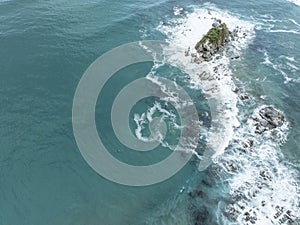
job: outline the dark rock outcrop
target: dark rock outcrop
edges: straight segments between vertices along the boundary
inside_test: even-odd
[[[255,124],[256,129],[255,132],[260,134],[266,131],[280,127],[284,124],[285,120],[283,113],[278,110],[275,109],[271,106],[267,106],[260,109],[257,116],[254,118]]]
[[[204,60],[209,61],[214,54],[218,52],[225,43],[229,42],[230,38],[229,40],[230,33],[228,29],[226,24],[224,23],[217,25],[217,23],[215,23],[213,28],[211,28],[205,36],[196,44],[195,48],[200,55]]]

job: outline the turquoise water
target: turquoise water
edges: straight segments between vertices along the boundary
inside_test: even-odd
[[[1,148],[0,153],[0,225],[35,225],[46,224],[99,225],[136,224],[196,224],[193,218],[195,212],[204,216],[196,220],[205,224],[235,224],[223,218],[224,205],[228,204],[231,186],[227,183],[228,175],[221,173],[212,179],[215,167],[222,163],[222,157],[208,170],[201,173],[197,171],[197,160],[192,160],[180,173],[163,183],[141,188],[123,186],[111,182],[100,176],[89,167],[80,154],[73,135],[72,124],[72,109],[73,97],[78,83],[85,70],[97,57],[121,44],[146,39],[162,40],[170,38],[157,27],[162,24],[175,34],[177,20],[180,27],[181,20],[197,9],[208,9],[226,12],[254,26],[254,37],[240,51],[241,59],[229,63],[234,83],[252,98],[247,102],[238,102],[239,118],[242,125],[256,108],[264,104],[275,106],[285,114],[289,123],[288,137],[284,145],[274,147],[280,156],[274,160],[292,173],[285,175],[287,179],[294,178],[290,188],[299,186],[300,160],[300,88],[300,6],[284,0],[258,2],[253,0],[244,2],[238,1],[197,1],[123,1],[21,1],[0,1],[0,106],[1,110],[0,123]],[[116,145],[120,151],[112,152],[117,157],[131,162],[140,157],[136,163],[147,163],[148,158],[125,153],[119,144],[109,140],[113,134],[107,121],[107,107],[97,105],[96,120],[99,126],[105,122],[101,135],[107,139],[108,144]],[[202,94],[189,87],[185,72],[180,74],[173,67],[168,71],[162,71],[163,76],[170,78],[177,76],[177,81],[187,89],[199,105],[205,104]],[[146,74],[151,65],[136,65],[127,69],[135,77]],[[209,193],[204,201],[192,199],[188,196],[189,191],[199,189]],[[128,81],[123,80],[115,84],[111,84],[107,89],[117,89],[107,93],[107,106],[111,102],[119,86]],[[289,193],[296,201],[292,208],[299,208],[299,190]],[[225,157],[234,155],[235,144],[231,143],[225,151]],[[167,149],[163,154],[149,160],[158,160],[168,154]],[[183,14],[177,16],[175,7],[182,8]],[[269,211],[271,218],[275,212]],[[241,175],[240,179],[248,179]]]

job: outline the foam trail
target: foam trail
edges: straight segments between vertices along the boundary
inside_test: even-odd
[[[205,4],[205,8],[194,8],[194,11],[182,18],[178,18],[168,21],[168,25],[161,23],[158,29],[168,37],[166,41],[170,42],[170,46],[166,51],[168,63],[178,67],[190,76],[192,85],[196,88],[200,88],[206,98],[215,101],[215,109],[211,111],[216,112],[215,121],[212,122],[219,125],[213,129],[209,141],[209,146],[212,150],[212,157],[222,154],[232,138],[234,128],[240,125],[237,119],[238,111],[236,106],[237,102],[237,95],[232,91],[235,87],[231,76],[231,72],[228,67],[229,59],[226,55],[219,55],[219,59],[215,59],[210,62],[204,62],[200,64],[192,62],[194,57],[197,53],[194,47],[199,40],[205,35],[212,26],[216,19],[220,19],[225,22],[230,30],[238,29],[238,36],[237,40],[232,41],[231,48],[232,54],[238,54],[241,49],[245,48],[254,35],[254,26],[250,23],[243,21],[238,18],[218,9],[213,4]],[[247,36],[242,34],[247,33]]]
[[[148,126],[153,120],[153,119],[158,118],[153,115],[157,112],[162,113],[162,117],[159,119],[162,120],[165,118],[169,118],[174,125],[175,123],[176,115],[175,115],[171,113],[167,110],[163,108],[162,107],[159,102],[155,102],[153,106],[146,111],[148,112],[143,113],[140,115],[136,113],[134,116],[134,120],[136,124],[137,127],[135,131],[135,134],[137,138],[145,142],[156,140],[160,141],[162,144],[163,136],[163,135],[159,133],[155,133],[153,137],[144,137],[142,132],[146,125]],[[166,144],[165,144],[165,146],[170,146]]]
[[[297,80],[290,77],[289,77],[287,73],[282,70],[280,64],[273,63],[270,58],[267,51],[265,50],[263,50],[264,56],[264,62],[261,63],[264,64],[268,66],[271,66],[274,70],[279,72],[283,77],[285,79],[284,83],[286,84],[290,82],[297,82]],[[289,63],[288,65],[292,68],[297,70],[299,68],[295,66],[294,65]],[[294,60],[294,58],[289,57],[288,60]]]
[[[300,32],[295,30],[287,30],[279,29],[277,30],[271,30],[268,32],[275,33],[287,33],[300,34]]]
[[[293,19],[289,19],[291,22],[299,27],[300,27],[300,24]]]

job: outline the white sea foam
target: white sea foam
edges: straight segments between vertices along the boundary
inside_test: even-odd
[[[293,19],[289,19],[291,22],[299,27],[300,27],[300,24]]]
[[[299,6],[300,6],[300,0],[288,0],[288,1],[293,3]]]
[[[176,124],[176,115],[171,113],[167,110],[163,108],[159,102],[155,102],[154,105],[145,112],[140,115],[136,113],[134,116],[134,120],[136,124],[135,134],[137,138],[145,142],[153,141],[155,140],[161,142],[162,145],[171,149],[171,150],[175,149],[170,145],[168,143],[163,141],[164,137],[160,132],[153,133],[150,137],[143,135],[143,131],[147,125],[148,127],[155,117],[154,114],[158,112],[159,113],[163,115],[159,118],[163,124],[165,118],[169,118],[171,121],[174,126],[174,128],[179,127],[178,125],[176,126],[173,124]]]
[[[208,141],[209,145],[214,152],[214,157],[223,153],[234,133],[233,129],[239,125],[237,118],[238,110],[236,106],[237,100],[237,95],[232,91],[235,87],[231,76],[231,72],[228,67],[229,59],[226,55],[219,55],[219,59],[215,59],[210,62],[204,62],[200,64],[190,62],[192,59],[191,55],[198,54],[194,48],[197,42],[212,28],[212,24],[218,19],[226,23],[230,30],[239,29],[237,40],[232,41],[231,51],[235,54],[240,54],[240,50],[246,47],[249,42],[254,35],[254,25],[248,22],[240,20],[238,17],[231,15],[227,12],[220,10],[211,4],[204,4],[203,8],[194,8],[193,12],[188,14],[184,17],[171,20],[167,24],[161,23],[158,29],[167,36],[166,41],[170,43],[170,47],[166,51],[168,63],[178,67],[190,76],[192,85],[196,88],[200,88],[206,97],[210,100],[215,102],[213,112],[215,115],[213,123],[219,124],[212,131]],[[245,32],[247,35],[243,36]]]
[[[294,71],[298,71],[299,69],[297,66],[291,63],[287,62],[286,64]]]
[[[249,36],[233,42],[231,47],[235,53],[240,53],[241,49],[245,48],[254,35],[254,25],[218,9],[213,5],[205,3],[205,7],[200,9],[196,8],[184,17],[176,18],[166,23],[161,23],[158,29],[167,36],[167,40],[171,47],[165,50],[169,56],[167,62],[178,67],[190,75],[192,86],[200,88],[208,99],[217,99],[217,121],[226,137],[216,133],[215,140],[223,145],[212,145],[216,148],[215,162],[231,175],[226,181],[230,186],[230,194],[233,196],[239,193],[243,196],[232,205],[237,215],[236,219],[239,224],[248,224],[245,212],[256,218],[255,224],[263,225],[272,224],[285,224],[291,209],[293,216],[300,217],[298,191],[296,173],[281,161],[283,157],[280,152],[280,145],[286,140],[288,132],[288,123],[272,131],[268,131],[261,135],[255,133],[252,118],[245,124],[240,125],[237,118],[239,111],[237,107],[238,97],[232,90],[235,88],[232,78],[232,73],[228,67],[230,60],[226,55],[221,55],[210,62],[196,63],[191,63],[191,58],[184,55],[197,54],[193,46],[207,33],[215,19],[220,19],[227,24],[231,30],[238,26],[241,30],[240,34],[244,32]],[[278,67],[271,60],[266,50],[264,52],[265,59],[263,63],[272,67],[283,75],[287,82],[291,79]],[[237,171],[230,171],[224,161],[237,166]],[[230,142],[231,144],[230,151],[222,154]],[[292,63],[296,60],[292,57],[285,58]],[[258,113],[259,108],[255,110],[254,115]]]
[[[174,7],[173,9],[175,17],[176,16],[181,15],[184,11],[185,10],[181,7]]]
[[[234,198],[239,199],[229,206],[232,215],[238,222],[238,224],[247,224],[247,215],[248,217],[248,222],[250,217],[255,218],[254,223],[259,225],[274,224],[285,224],[300,216],[300,212],[298,206],[300,201],[299,196],[300,191],[297,185],[297,173],[288,166],[282,163],[283,156],[280,151],[280,145],[287,140],[288,122],[285,122],[281,127],[265,132],[261,135],[255,133],[255,130],[252,117],[245,126],[241,126],[236,134],[236,139],[232,152],[223,156],[222,160],[226,162],[223,166],[224,170],[229,172],[233,175],[226,180],[230,186],[230,193]],[[259,111],[263,106],[258,108],[254,111],[253,118],[259,117]],[[233,165],[237,170],[232,172],[231,168],[227,165]]]
[[[300,34],[300,31],[294,30],[289,30],[279,29],[277,30],[271,30],[268,32],[275,33],[287,33]]]
[[[284,58],[291,62],[296,62],[295,58],[293,56],[289,56],[281,55],[280,58]]]
[[[261,63],[263,64],[270,65],[274,65],[273,64],[270,60],[269,56],[266,50],[264,52],[264,62]]]
[[[295,58],[293,57],[286,57],[286,59],[288,59],[290,61],[295,62]]]

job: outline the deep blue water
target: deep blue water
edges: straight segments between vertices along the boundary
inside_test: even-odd
[[[146,1],[142,0],[136,1],[127,0],[123,1],[62,1],[58,0],[48,1],[33,0],[29,1],[0,1],[0,135],[0,225],[39,225],[43,224],[60,225],[97,225],[142,224],[156,218],[152,224],[193,224],[191,219],[189,223],[183,223],[181,219],[189,216],[187,210],[189,203],[187,199],[177,200],[181,188],[196,185],[198,179],[206,176],[205,172],[197,173],[197,161],[193,160],[180,173],[163,183],[141,188],[122,186],[106,180],[91,169],[81,156],[75,141],[72,128],[72,109],[73,97],[78,83],[85,70],[97,57],[121,44],[146,39],[162,40],[168,38],[156,29],[160,22],[167,22],[175,17],[173,7],[183,7],[187,14],[193,11],[193,7],[206,8],[205,1],[196,1],[188,0],[184,2],[176,0]],[[277,150],[284,154],[280,160],[300,173],[300,90],[300,6],[284,0],[248,1],[210,1],[216,7],[255,25],[255,37],[242,52],[242,59],[230,63],[235,81],[240,86],[252,97],[251,104],[241,106],[240,113],[249,112],[261,104],[271,104],[284,112],[290,125],[287,141]],[[226,196],[227,187],[224,183],[224,192],[219,192],[220,184],[210,190],[213,200]],[[128,69],[138,73],[147,69],[147,64]],[[99,108],[96,120],[100,125],[105,108],[103,113]],[[131,162],[135,156],[129,154],[121,156]],[[107,105],[116,92],[107,93]],[[271,64],[263,64],[267,54]],[[178,82],[186,83],[183,73]],[[108,139],[113,133],[106,133],[102,135]],[[299,176],[296,172],[295,179],[299,183]],[[178,209],[172,209],[174,203]],[[166,215],[161,209],[166,208]],[[264,95],[264,100],[259,97]]]

